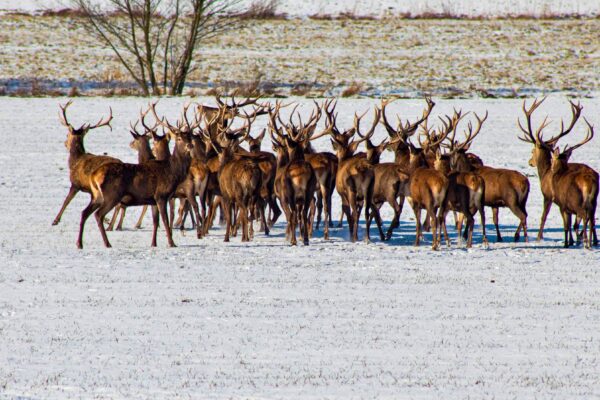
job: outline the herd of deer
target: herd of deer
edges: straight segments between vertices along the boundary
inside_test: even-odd
[[[287,122],[281,119],[282,102],[258,104],[257,99],[226,102],[216,97],[217,107],[196,104],[190,113],[190,104],[185,105],[180,118],[174,125],[158,115],[153,102],[129,131],[133,137],[131,145],[139,154],[137,164],[125,163],[112,157],[87,153],[84,146],[85,135],[91,130],[111,124],[112,114],[94,125],[86,124],[76,128],[68,122],[66,111],[71,102],[61,107],[60,118],[68,133],[65,144],[69,152],[70,190],[53,224],[58,224],[65,209],[79,190],[91,194],[91,201],[82,211],[77,246],[82,249],[84,226],[89,215],[94,214],[105,245],[110,248],[105,226],[105,217],[114,208],[115,212],[108,229],[112,229],[120,210],[121,216],[117,229],[121,227],[125,210],[128,206],[151,206],[153,221],[152,247],[156,245],[159,216],[165,228],[169,246],[174,246],[172,226],[183,226],[189,213],[199,239],[208,234],[219,207],[226,223],[225,242],[241,228],[241,241],[250,241],[253,236],[253,220],[260,220],[260,230],[267,234],[283,211],[287,222],[286,239],[295,246],[297,229],[305,246],[322,221],[324,238],[328,240],[332,217],[332,195],[336,188],[342,203],[342,218],[346,216],[352,241],[357,241],[360,215],[363,208],[366,225],[365,240],[369,241],[370,223],[375,219],[381,240],[389,240],[397,227],[405,198],[414,210],[416,225],[415,246],[422,240],[424,230],[432,229],[432,249],[440,249],[442,231],[446,242],[450,246],[446,225],[448,211],[454,212],[457,229],[471,247],[475,214],[480,214],[483,244],[487,246],[484,206],[491,207],[498,242],[502,240],[498,225],[498,208],[508,207],[520,221],[514,237],[519,240],[521,229],[527,242],[527,203],[530,187],[527,177],[517,171],[486,166],[478,156],[467,151],[488,117],[475,115],[476,127],[469,121],[461,139],[457,139],[458,126],[467,114],[454,110],[453,115],[440,118],[440,126],[429,128],[428,119],[435,104],[428,98],[421,118],[411,123],[398,118],[394,127],[386,115],[387,99],[375,108],[373,123],[366,132],[360,127],[363,116],[355,114],[353,126],[341,131],[337,124],[336,101],[314,102],[314,109],[306,122],[294,107]],[[525,126],[518,124],[524,135],[518,138],[533,145],[530,165],[537,167],[544,201],[538,240],[542,238],[544,224],[552,203],[558,204],[564,223],[564,247],[574,244],[572,228],[586,249],[597,245],[595,219],[598,191],[598,173],[587,165],[568,162],[572,151],[593,139],[593,128],[584,117],[588,130],[584,141],[559,151],[558,141],[572,131],[581,114],[582,106],[571,101],[572,120],[567,127],[561,122],[561,131],[550,139],[542,134],[548,123],[547,117],[534,132],[531,116],[544,100],[536,100],[528,107],[524,101]],[[335,154],[315,151],[310,142],[324,136],[330,137]],[[380,208],[387,201],[395,214],[384,235]],[[251,136],[251,125],[261,115],[268,116],[268,126],[256,137]],[[380,122],[390,136],[375,146],[370,140]],[[275,154],[261,150],[261,143],[268,129]],[[380,157],[385,148],[395,152],[395,162],[380,163]],[[180,198],[179,219],[174,223],[174,201]],[[316,134],[316,126],[324,113],[325,128]],[[232,123],[237,117],[244,121],[243,127],[232,129]],[[421,223],[421,210],[427,211],[424,227]],[[360,143],[365,143],[366,152],[357,152]],[[154,124],[146,122],[149,112],[154,118]],[[173,150],[168,149],[170,140],[174,142]],[[140,121],[144,131],[137,131]],[[248,150],[240,145],[248,142]],[[412,140],[416,135],[418,146]]]

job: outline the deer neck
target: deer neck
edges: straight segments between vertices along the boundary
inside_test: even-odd
[[[148,143],[146,141],[145,144],[138,149],[138,163],[140,164],[153,159],[155,158]]]
[[[535,160],[539,178],[541,182],[547,174],[552,172],[552,165],[551,154],[549,150],[545,149],[539,149],[537,156]]]
[[[177,180],[183,180],[187,176],[191,162],[191,157],[189,153],[175,149],[174,153],[169,159],[169,165],[171,173],[175,176]]]
[[[82,156],[86,154],[86,151],[83,142],[83,137],[79,138],[67,139],[72,141],[69,145],[69,153],[68,162],[70,167],[77,163]]]
[[[286,167],[289,163],[289,159],[286,151],[278,151],[277,158],[277,169]]]

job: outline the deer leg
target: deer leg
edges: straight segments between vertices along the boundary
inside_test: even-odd
[[[524,241],[526,242],[528,241],[527,232],[527,224],[526,220],[527,216],[526,212],[518,205],[512,206],[509,205],[509,207],[514,214],[519,218],[520,222],[515,233],[514,240],[516,242],[518,242],[520,238],[520,231],[523,227],[524,237]]]
[[[293,247],[297,245],[296,232],[297,217],[296,213],[296,209],[295,205],[290,205],[290,219],[289,223],[290,229],[290,243]]]
[[[297,212],[300,217],[301,221],[302,228],[301,232],[303,237],[303,244],[307,246],[309,243],[309,225],[308,227],[309,222],[308,218],[309,202],[306,198],[301,202],[297,202]]]
[[[382,227],[383,223],[380,213],[380,208],[382,204],[373,204],[372,209],[372,211],[369,217],[370,220],[375,219],[379,233],[381,242],[386,240]]]
[[[574,221],[571,229],[570,230],[569,236],[570,244],[573,245],[573,237],[572,232],[574,229],[577,240],[577,245],[581,245],[581,237],[583,232],[579,230],[580,223],[582,219],[576,215],[573,219]]]
[[[169,216],[167,212],[167,206],[168,200],[161,198],[155,200],[162,220],[164,227],[165,227],[168,244],[169,247],[176,247],[172,237],[172,231],[171,226],[169,223]]]
[[[588,238],[587,231],[588,223],[588,219],[587,215],[583,214],[585,215],[581,218],[582,224],[582,237],[583,245],[585,249],[590,249],[591,247],[590,243],[591,239],[591,234]]]
[[[168,213],[170,224],[170,228],[173,228],[174,217],[175,211],[175,198],[172,198],[168,200],[169,208],[169,215]],[[159,208],[159,213],[160,211],[160,206]],[[161,216],[162,218],[162,213]]]
[[[543,231],[544,227],[547,217],[552,205],[552,199],[544,197],[543,202],[543,211],[541,217],[540,225],[536,241],[541,241],[543,238]]]
[[[570,244],[569,240],[569,236],[570,222],[571,216],[563,209],[561,209],[561,213],[563,218],[564,241],[564,248],[568,248]]]
[[[457,236],[458,245],[462,245],[462,240],[467,240],[462,233],[463,231],[463,224],[465,217],[465,213],[461,213],[457,215],[456,224],[456,228],[458,233]],[[468,226],[465,226],[464,232],[468,234]]]
[[[427,209],[427,214],[431,217],[429,218],[432,232],[432,250],[439,250],[440,246],[441,239],[438,235],[439,231],[438,230],[438,223],[439,217],[436,212],[435,208]]]
[[[319,185],[319,189],[316,194],[316,218],[315,229],[317,230],[319,229],[322,217],[324,199],[323,190],[323,186]],[[325,220],[325,225],[327,224]]]
[[[347,201],[343,200],[342,203],[342,212],[340,220],[343,219],[344,214],[345,214],[348,222],[349,230],[350,235],[352,235],[352,231],[353,227],[351,209]]]
[[[151,247],[157,247],[157,232],[159,224],[159,214],[158,207],[156,206],[151,206],[152,217],[153,223],[153,231],[152,236]]]
[[[232,217],[231,214],[232,210],[231,203],[222,198],[220,202],[222,206],[222,215],[224,212],[224,216],[226,221],[226,227],[224,239],[224,242],[229,242],[230,240],[231,221]]]
[[[238,209],[238,223],[241,224],[242,234],[241,241],[244,242],[248,242],[249,240],[248,227],[248,211],[245,206],[243,202],[241,202],[241,204],[237,207]]]
[[[443,210],[441,207],[438,213],[438,226],[441,233],[442,232],[443,232],[444,238],[448,247],[452,246],[451,245],[449,237],[447,231],[446,220],[448,212],[447,210]],[[453,211],[455,217],[457,217],[456,211]],[[457,218],[455,218],[455,223],[457,222]],[[441,243],[441,234],[440,232],[440,241]]]
[[[218,205],[218,207],[220,211],[219,221],[219,225],[223,225],[225,222],[224,215],[224,211],[222,203],[220,202]]]
[[[419,247],[421,235],[421,225],[420,221],[421,211],[420,206],[415,203],[414,205],[413,203],[413,210],[415,215],[416,231],[416,236],[414,245]]]
[[[75,196],[79,191],[75,186],[71,185],[71,186],[67,195],[63,202],[62,206],[54,220],[53,219],[52,225],[57,225],[60,221],[65,210],[69,204]]]
[[[105,196],[103,204],[99,207],[95,213],[95,216],[105,247],[109,248],[112,247],[108,239],[104,225],[104,218],[109,211],[115,206],[114,202],[106,202],[106,198]]]
[[[261,213],[261,225],[262,223],[265,227],[264,233],[268,236],[270,234],[270,230],[269,226],[267,222],[266,213],[266,209],[267,211],[266,205],[262,208]]]
[[[494,223],[497,235],[497,242],[502,242],[503,240],[499,229],[498,220],[498,214],[499,208],[497,207],[492,207],[492,211],[493,223]]]
[[[108,231],[112,231],[116,222],[118,215],[122,207],[120,206],[122,205],[117,205],[115,208],[112,216],[108,226],[106,229]]]
[[[186,196],[187,200],[186,204],[191,205],[192,210],[194,214],[191,214],[192,220],[195,216],[196,221],[194,223],[196,230],[198,240],[202,238],[202,228],[200,222],[201,222],[199,209],[195,194],[193,191],[189,191]]]
[[[122,231],[123,229],[123,224],[126,212],[126,207],[122,206],[120,206],[121,210],[120,218],[116,228],[117,231]]]
[[[467,248],[471,248],[472,246],[472,239],[474,228],[474,218],[472,213],[470,213],[470,209],[467,215],[466,214],[467,220],[467,226],[469,230],[469,232],[467,242]]]
[[[392,207],[394,212],[394,215],[391,224],[388,229],[386,236],[386,240],[390,240],[393,234],[394,229],[396,229],[399,225],[399,219],[401,214],[401,210],[402,208],[397,202],[395,197],[388,201]]]
[[[77,242],[76,244],[78,249],[83,249],[83,235],[85,223],[91,214],[100,207],[100,203],[95,203],[93,197],[90,202],[82,212],[81,214],[80,227]]]
[[[142,222],[147,211],[148,207],[148,205],[144,205],[142,209],[142,211],[138,220],[135,226],[135,229],[140,229],[142,226]]]

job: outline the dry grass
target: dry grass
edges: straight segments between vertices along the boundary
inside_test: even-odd
[[[356,82],[352,82],[349,86],[342,91],[340,95],[345,98],[350,97],[352,97],[358,95],[363,90],[364,86],[362,83]]]
[[[189,83],[201,93],[213,87],[228,93],[234,90],[301,96],[332,95],[343,91],[348,95],[376,96],[391,92],[417,96],[425,92],[466,96],[487,93],[492,96],[500,89],[519,95],[530,88],[542,90],[589,91],[600,90],[598,66],[600,19],[539,20],[535,23],[525,20],[375,20],[260,20],[206,42],[199,53],[201,67],[189,76]],[[101,82],[117,89],[132,82],[111,52],[98,46],[71,17],[38,17],[6,16],[0,19],[0,32],[5,40],[0,48],[0,79],[46,80],[53,81]],[[82,85],[78,88],[84,96],[91,92]],[[102,94],[109,89],[99,89],[91,93]]]

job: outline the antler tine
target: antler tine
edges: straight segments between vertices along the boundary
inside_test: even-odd
[[[355,123],[354,127],[356,131],[356,133],[362,138],[357,141],[359,143],[369,139],[373,136],[376,127],[379,123],[380,116],[381,116],[379,107],[375,107],[374,114],[374,120],[371,127],[367,133],[363,136],[360,132],[359,126],[360,120],[369,111],[367,110],[357,121],[355,113]]]
[[[147,125],[146,126],[145,119],[146,115],[147,115],[150,110],[150,109],[145,110],[147,111],[142,111],[142,109],[140,109],[140,120],[142,124],[142,125],[147,132],[151,132],[155,130],[158,125],[158,123],[155,124],[152,128]]]
[[[356,133],[364,140],[364,136],[360,133],[360,122],[364,116],[368,113],[369,110],[368,109],[361,115],[359,117],[357,112],[355,112],[354,119],[354,126],[353,124]]]
[[[129,131],[137,136],[143,136],[147,133],[141,134],[137,131],[137,126],[139,122],[139,120],[138,120],[134,123],[136,124],[132,124],[130,120],[130,128],[132,129]]]
[[[465,134],[466,138],[465,141],[457,146],[458,149],[462,149],[471,144],[475,138],[480,132],[483,124],[489,115],[487,109],[485,116],[481,119],[475,112],[475,116],[478,124],[474,133],[473,131],[473,127],[471,122],[468,123],[468,134],[466,131]]]
[[[562,152],[571,152],[576,149],[591,141],[594,135],[594,128],[586,118],[584,117],[585,122],[588,127],[588,132],[587,130],[586,137],[581,142],[573,146],[570,146],[566,145],[564,151]]]
[[[61,124],[68,128],[73,129],[73,126],[69,123],[67,118],[66,115],[66,109],[72,104],[72,100],[69,100],[64,106],[59,104],[59,108],[61,109],[61,112],[59,112],[59,117]]]
[[[565,131],[564,126],[564,122],[561,118],[561,132],[556,136],[544,142],[550,146],[554,146],[559,139],[570,133],[573,128],[580,117],[583,106],[578,102],[576,105],[573,101],[569,100],[570,106],[571,106],[572,118],[571,122],[569,126]]]
[[[166,128],[171,131],[175,131],[177,129],[171,125],[164,117],[162,119],[158,117],[155,107],[158,102],[159,101],[154,101],[156,102],[149,102],[149,106],[154,116],[157,123],[163,127]]]
[[[112,107],[109,107],[109,115],[107,119],[105,121],[102,117],[95,125],[85,124],[88,125],[84,128],[87,130],[90,130],[98,128],[104,126],[108,126],[112,132],[112,127],[110,124],[113,118],[112,109]]]

